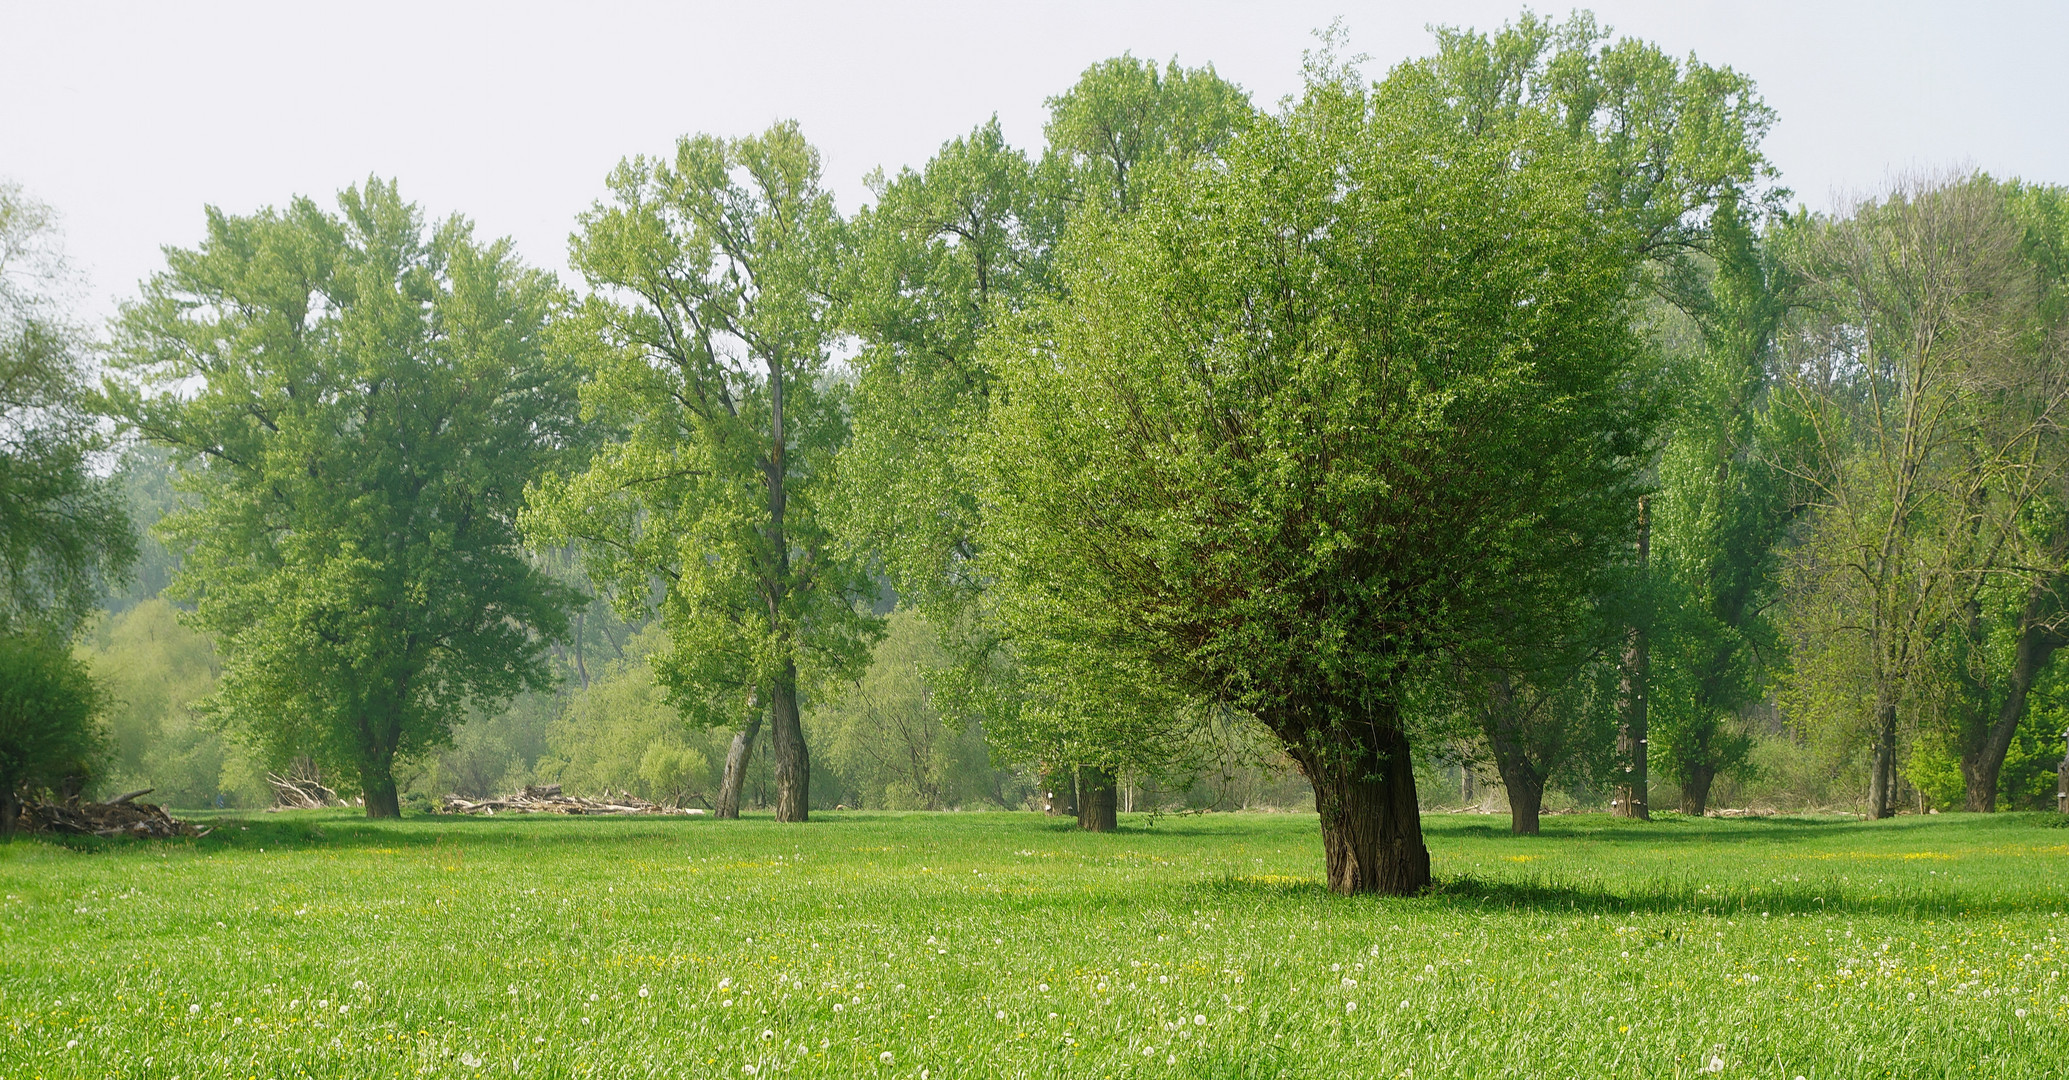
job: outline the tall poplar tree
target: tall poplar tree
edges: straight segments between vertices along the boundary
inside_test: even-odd
[[[798,713],[805,682],[857,672],[882,628],[867,606],[875,591],[862,560],[839,541],[823,513],[848,428],[845,386],[832,370],[829,286],[842,224],[820,182],[820,158],[793,123],[748,138],[684,137],[671,159],[627,159],[609,177],[610,197],[582,216],[571,257],[594,291],[557,340],[591,375],[583,390],[584,413],[623,434],[596,453],[585,472],[547,477],[536,486],[528,526],[539,543],[580,543],[592,576],[629,615],[657,601],[671,644],[653,659],[657,677],[690,720],[742,726],[748,740],[764,703],[771,727],[778,821],[809,819],[809,755]],[[749,742],[736,739],[722,810],[737,815],[738,783]]]

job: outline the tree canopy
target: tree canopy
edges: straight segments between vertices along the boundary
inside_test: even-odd
[[[541,651],[563,633],[573,594],[528,561],[515,528],[526,481],[583,440],[575,429],[574,379],[541,346],[558,293],[550,278],[517,263],[506,240],[482,245],[459,217],[429,228],[393,184],[373,180],[342,193],[336,215],[305,199],[244,217],[209,210],[207,238],[195,249],[168,249],[167,266],[122,313],[115,362],[124,380],[110,389],[116,413],[142,437],[173,449],[193,504],[173,511],[160,528],[184,554],[173,588],[221,648],[224,680],[210,701],[214,716],[262,747],[268,760],[309,753],[360,782],[369,816],[398,814],[394,765],[444,743],[465,711],[549,682]]]
[[[1588,185],[1548,115],[1526,110],[1491,133],[1472,131],[1438,93],[1428,65],[1403,67],[1374,89],[1326,62],[1311,69],[1306,94],[1284,114],[1255,124],[1223,151],[1221,166],[1177,173],[1134,221],[1081,228],[1066,245],[1059,272],[1067,291],[995,340],[1008,391],[986,442],[988,539],[1007,617],[1074,652],[1115,658],[1171,686],[1252,714],[1273,731],[1316,788],[1332,889],[1413,893],[1429,882],[1409,760],[1409,704],[1422,663],[1448,650],[1472,650],[1508,608],[1581,602],[1632,527],[1638,466],[1655,422],[1636,393],[1646,353],[1630,326],[1631,247],[1613,224],[1590,212]]]

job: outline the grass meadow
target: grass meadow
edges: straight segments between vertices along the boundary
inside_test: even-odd
[[[1504,818],[1446,814],[1425,819],[1440,887],[1418,899],[1342,899],[1323,892],[1313,815],[1124,816],[1120,833],[1094,836],[1035,814],[822,813],[804,827],[753,819],[421,818],[376,823],[339,811],[219,817],[205,839],[139,843],[20,841],[0,848],[0,1080],[70,1077],[1328,1077],[2036,1077],[2068,1075],[2069,834],[2046,815],[1622,822],[1599,816],[1548,817],[1543,837],[1511,838]]]

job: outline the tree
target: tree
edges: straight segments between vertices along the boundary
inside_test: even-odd
[[[1160,72],[1154,61],[1139,61],[1126,53],[1087,67],[1071,90],[1048,100],[1051,116],[1044,130],[1050,146],[1050,174],[1061,170],[1064,201],[1124,217],[1140,208],[1145,187],[1141,173],[1159,163],[1209,156],[1256,116],[1246,92],[1218,76],[1211,66],[1185,70],[1174,59]]]
[[[183,552],[173,591],[194,604],[193,624],[214,634],[223,659],[223,682],[209,703],[214,716],[276,761],[310,753],[360,783],[369,817],[398,815],[395,765],[444,744],[464,712],[549,683],[544,644],[563,635],[572,593],[532,565],[519,545],[515,519],[527,479],[578,443],[572,376],[540,347],[558,293],[549,276],[518,265],[506,240],[483,246],[457,216],[430,230],[390,182],[345,190],[335,217],[305,198],[243,218],[209,209],[206,240],[196,249],[168,249],[168,265],[122,313],[115,362],[126,381],[109,388],[114,412],[147,439],[173,449],[193,504],[172,512],[160,529]]]
[[[89,457],[103,446],[85,380],[85,335],[67,319],[59,301],[69,279],[50,211],[11,184],[0,183],[0,634],[71,633],[134,562],[137,542],[118,485],[93,471]]]
[[[1631,245],[1589,207],[1588,183],[1568,141],[1535,109],[1479,133],[1461,123],[1426,63],[1404,66],[1371,91],[1326,59],[1312,67],[1303,99],[1236,137],[1214,167],[1175,172],[1132,221],[1079,225],[1058,267],[1066,298],[1042,305],[990,345],[1006,387],[985,445],[987,556],[1009,625],[1107,657],[1173,691],[1236,709],[1262,721],[1314,786],[1332,890],[1413,894],[1430,881],[1410,761],[1410,693],[1440,655],[1482,644],[1493,606],[1559,611],[1600,592],[1604,570],[1632,533],[1637,471],[1654,425],[1641,392],[1644,350],[1630,327]]]
[[[1139,205],[1147,173],[1170,161],[1212,152],[1254,115],[1245,94],[1207,68],[1158,67],[1123,55],[1089,67],[1070,91],[1051,99],[1050,152],[1039,169],[1006,144],[995,120],[946,145],[923,169],[876,181],[877,204],[857,215],[842,290],[841,322],[861,339],[854,406],[855,437],[842,459],[844,532],[876,555],[902,602],[923,612],[941,634],[947,663],[933,675],[955,708],[982,715],[1002,757],[1039,763],[1052,812],[1077,812],[1088,829],[1113,828],[1117,769],[1156,772],[1170,763],[1162,739],[1135,736],[1169,727],[1167,715],[1127,715],[1122,696],[1065,704],[1045,698],[1072,678],[1053,668],[1037,679],[1025,667],[1028,642],[1008,641],[985,612],[977,484],[968,449],[994,401],[998,376],[977,346],[994,321],[1055,288],[1048,269],[1056,234],[1070,214],[1127,215]],[[1075,793],[1080,779],[1090,794],[1081,804]]]
[[[16,830],[24,798],[40,789],[70,788],[74,791],[99,768],[107,753],[107,740],[99,720],[107,705],[106,695],[83,661],[72,655],[67,639],[47,632],[0,635],[0,837],[10,836]]]
[[[580,474],[548,476],[535,487],[528,527],[539,544],[580,543],[593,576],[630,617],[658,593],[671,647],[653,659],[657,676],[689,717],[711,724],[758,723],[758,705],[766,701],[772,730],[778,821],[808,819],[810,762],[798,711],[802,680],[833,680],[858,670],[882,625],[864,605],[875,593],[863,560],[842,547],[822,511],[836,478],[835,459],[848,434],[847,395],[831,364],[828,284],[841,222],[819,181],[819,157],[793,123],[747,138],[684,137],[672,161],[635,158],[622,163],[610,177],[611,200],[582,215],[571,258],[596,292],[568,325],[564,345],[592,375],[583,390],[584,412],[622,431]],[[749,727],[728,763],[726,787],[735,797],[753,735]]]
[[[1496,632],[1483,632],[1486,643],[1454,657],[1449,684],[1438,691],[1459,709],[1479,736],[1506,791],[1515,835],[1538,835],[1544,794],[1553,784],[1590,788],[1612,773],[1613,741],[1621,695],[1613,656],[1624,618],[1613,594],[1557,611],[1529,611],[1530,622],[1504,625]],[[1467,770],[1475,765],[1469,752],[1460,763]],[[1622,584],[1618,576],[1604,575],[1610,585]],[[1494,607],[1491,613],[1498,619],[1510,613]]]
[[[1550,113],[1581,155],[1599,211],[1612,219],[1642,265],[1648,291],[1701,327],[1697,375],[1662,380],[1692,410],[1672,424],[1674,444],[1664,447],[1658,482],[1681,484],[1660,509],[1672,517],[1692,498],[1709,514],[1736,497],[1750,444],[1719,438],[1751,433],[1746,421],[1760,410],[1764,351],[1777,315],[1744,272],[1763,267],[1750,225],[1778,213],[1785,193],[1759,147],[1775,119],[1750,79],[1730,69],[1672,57],[1650,42],[1612,36],[1584,12],[1557,24],[1528,13],[1493,35],[1440,27],[1433,70],[1470,131],[1497,130],[1527,109]],[[1774,529],[1704,536],[1685,558],[1672,547],[1689,536],[1667,535],[1657,568],[1649,557],[1652,513],[1641,507],[1635,565],[1620,605],[1626,616],[1614,814],[1640,818],[1649,816],[1648,751],[1653,684],[1660,677],[1672,685],[1686,673],[1673,652],[1656,674],[1651,660],[1656,636],[1669,626],[1720,625],[1719,634],[1736,639],[1760,629],[1739,623],[1761,609],[1733,588],[1763,584],[1711,582],[1707,577],[1771,563]],[[1718,753],[1744,742],[1712,737],[1718,711],[1736,708],[1739,699],[1714,695],[1692,712],[1668,700],[1668,722],[1699,714],[1706,717],[1673,745],[1695,754],[1686,770],[1676,759],[1665,762],[1670,776],[1731,767]],[[1672,471],[1692,456],[1713,459],[1716,468]],[[1685,601],[1709,606],[1690,622],[1676,606]],[[1712,692],[1722,692],[1718,670],[1697,677]],[[1697,579],[1676,585],[1674,575],[1693,572]],[[1710,540],[1751,547],[1711,548]]]
[[[1799,602],[1792,606],[1800,647],[1791,697],[1799,710],[1863,732],[1871,745],[1870,808],[1877,817],[1893,815],[1900,713],[1921,711],[1936,640],[1970,620],[1976,599],[1993,578],[2014,570],[2022,517],[2053,482],[2050,448],[2069,402],[2069,381],[2052,349],[2058,336],[2041,332],[2033,268],[2020,249],[2024,235],[2001,186],[1980,174],[1934,180],[1911,180],[1813,232],[1802,259],[1817,307],[1785,371],[1791,408],[1803,417],[1814,451],[1800,477],[1812,491],[1813,532],[1795,564]],[[1860,710],[1852,678],[1866,682],[1866,711]]]
[[[1769,409],[1769,370],[1798,286],[1775,244],[1761,241],[1736,200],[1726,198],[1711,217],[1706,261],[1691,268],[1673,290],[1696,335],[1680,374],[1673,434],[1660,456],[1655,565],[1647,593],[1657,621],[1658,671],[1650,696],[1657,723],[1651,749],[1663,772],[1680,786],[1682,812],[1701,816],[1714,779],[1746,769],[1751,740],[1735,726],[1741,711],[1762,697],[1780,645],[1770,614],[1779,589],[1780,547],[1801,513],[1800,499],[1780,464],[1794,459],[1796,438],[1787,412]],[[1643,791],[1642,769],[1631,790]]]

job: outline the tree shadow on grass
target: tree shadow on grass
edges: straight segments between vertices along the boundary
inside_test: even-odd
[[[1709,818],[1660,817],[1651,821],[1633,821],[1593,814],[1549,816],[1541,822],[1542,833],[1535,837],[1513,835],[1504,819],[1465,823],[1444,815],[1425,816],[1425,834],[1433,838],[1507,839],[1522,842],[1574,840],[1668,846],[1755,841],[1830,840],[1844,836],[1889,840],[1903,836],[1948,836],[1951,829],[1967,830],[2031,827],[2041,815],[1965,815],[1950,822],[1946,816],[1906,816],[1878,821],[1841,817],[1774,816],[1719,819]]]
[[[1657,881],[1619,890],[1594,882],[1563,882],[1553,878],[1491,879],[1466,875],[1441,879],[1420,896],[1410,898],[1346,897],[1348,903],[1374,902],[1450,908],[1478,913],[1501,911],[1540,914],[1611,914],[1626,913],[1703,915],[1758,918],[1832,914],[1910,918],[1946,918],[2051,912],[2062,908],[2061,898],[2029,895],[1982,895],[1896,886],[1856,887],[1837,882],[1723,886]],[[1320,878],[1230,875],[1192,888],[1201,898],[1248,905],[1330,900]]]

